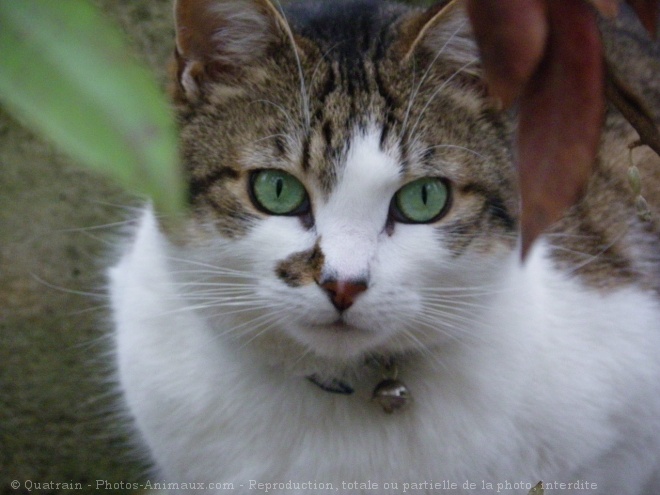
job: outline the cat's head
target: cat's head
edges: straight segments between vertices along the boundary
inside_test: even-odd
[[[279,335],[319,355],[348,359],[372,352],[395,353],[469,335],[481,298],[497,277],[503,260],[514,250],[517,219],[517,197],[511,164],[509,125],[488,107],[479,77],[478,57],[460,1],[444,2],[423,11],[375,0],[294,3],[282,11],[276,0],[179,0],[176,6],[177,36],[174,97],[177,104],[184,162],[190,181],[190,198],[198,231],[197,260],[216,269],[197,288],[198,297],[232,320],[234,333],[247,336]]]

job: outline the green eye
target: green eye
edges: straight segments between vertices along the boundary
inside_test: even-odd
[[[393,205],[393,209],[397,220],[406,223],[428,223],[438,218],[445,210],[449,202],[449,192],[448,187],[444,181],[436,178],[423,178],[412,182],[402,187],[395,195]]]
[[[307,194],[305,189],[301,182],[291,175],[283,171],[277,170],[264,170],[256,172],[252,177],[251,190],[253,199],[257,207],[268,213],[275,215],[291,215],[301,213],[307,204]]]

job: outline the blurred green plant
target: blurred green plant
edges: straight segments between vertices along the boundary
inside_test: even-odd
[[[168,104],[153,75],[134,58],[121,32],[113,26],[87,0],[0,0],[0,102],[8,110],[80,162],[113,178],[127,188],[150,197],[157,210],[164,214],[176,214],[184,208],[184,184],[180,174],[175,125]]]

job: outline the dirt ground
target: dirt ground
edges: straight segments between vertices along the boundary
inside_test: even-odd
[[[104,271],[115,257],[122,222],[131,217],[135,201],[109,181],[85,171],[22,126],[0,107],[0,495],[36,493],[51,494],[81,493],[62,484],[83,483],[83,493],[91,493],[99,481],[117,485],[141,481],[148,467],[130,446],[129,435],[119,414],[118,399],[112,383],[112,360],[109,354],[107,301],[104,292]],[[166,61],[172,49],[171,0],[91,0],[125,30],[137,55],[152,67],[164,85]],[[131,490],[113,489],[111,493],[127,493]],[[11,487],[13,480],[19,483],[18,490]]]
[[[131,448],[118,414],[117,399],[111,383],[111,360],[108,355],[108,317],[104,285],[104,269],[114,258],[118,230],[111,225],[131,217],[132,199],[107,180],[86,172],[23,127],[0,107],[0,494],[28,493],[28,479],[34,483],[83,483],[84,492],[91,493],[98,480],[120,483],[140,481],[146,468]],[[171,1],[92,0],[127,31],[137,54],[156,71],[161,81],[165,79],[163,68],[172,46]],[[39,493],[71,493],[75,490],[53,488],[33,491]],[[16,491],[10,487],[14,479],[21,485]]]

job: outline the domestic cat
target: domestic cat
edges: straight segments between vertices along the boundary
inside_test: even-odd
[[[660,478],[660,159],[644,146],[632,151],[652,217],[640,219],[627,178],[635,132],[613,109],[608,113],[597,163],[585,198],[536,243],[525,264],[520,261],[518,228],[519,210],[513,151],[515,115],[493,109],[480,78],[478,54],[461,2],[441,2],[426,10],[378,0],[304,1],[283,6],[272,0],[179,0],[176,4],[176,51],[172,92],[181,134],[182,159],[189,182],[190,214],[183,220],[159,219],[147,206],[119,264],[110,271],[118,376],[129,413],[158,470],[156,477],[182,493],[231,489],[236,493],[466,493],[526,493],[539,481],[562,492],[624,495],[656,493]],[[609,50],[628,74],[642,75],[632,83],[656,111],[660,106],[658,47],[623,23],[606,34],[621,40]]]

